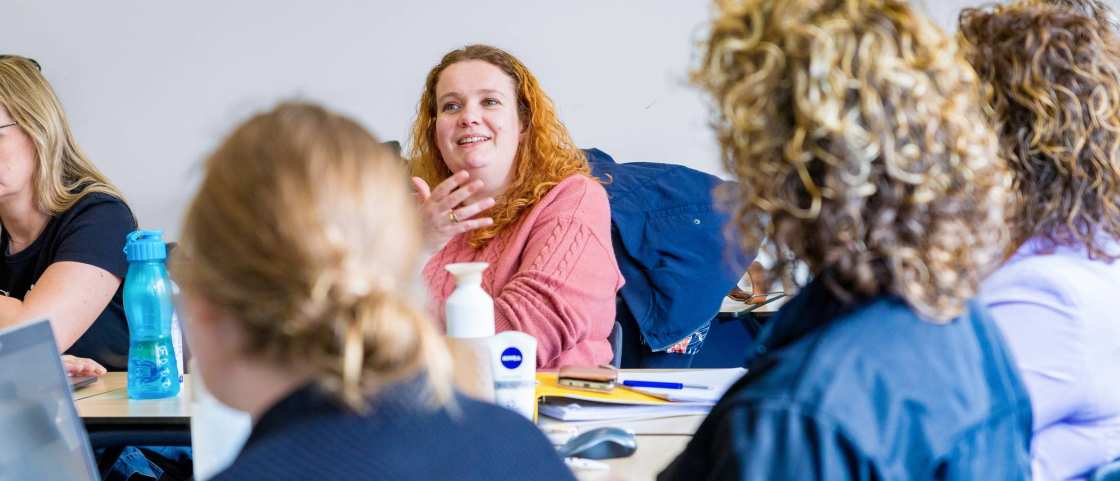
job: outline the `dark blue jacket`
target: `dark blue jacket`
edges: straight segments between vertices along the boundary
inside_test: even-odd
[[[575,481],[571,471],[563,464],[554,448],[538,429],[520,415],[504,408],[458,396],[456,409],[431,409],[425,406],[417,383],[394,386],[378,397],[367,414],[361,415],[349,411],[314,387],[305,386],[270,408],[256,423],[244,448],[230,467],[212,479],[218,481],[382,480],[387,481],[424,480],[464,481],[539,480]]]
[[[982,306],[970,302],[964,315],[942,326],[924,321],[897,297],[883,297],[845,308],[818,280],[807,287],[777,313],[760,335],[757,355],[749,364],[748,374],[734,385],[717,404],[684,451],[659,477],[659,481],[688,480],[881,480],[885,481],[936,480],[1016,481],[1030,479],[1029,450],[1032,422],[1029,400],[1001,336]]]
[[[716,203],[714,191],[723,181],[714,176],[679,165],[639,162],[617,163],[607,154],[597,149],[587,149],[586,153],[594,175],[606,182],[604,186],[609,196],[612,219],[612,241],[619,268],[626,281],[619,295],[628,310],[634,321],[617,320],[636,323],[649,347],[655,351],[663,350],[686,337],[710,321],[717,313],[724,297],[744,273],[751,260],[724,234],[729,214]]]

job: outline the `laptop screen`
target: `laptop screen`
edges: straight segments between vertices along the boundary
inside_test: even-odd
[[[47,321],[38,321],[0,332],[0,480],[96,481],[98,476],[86,432],[75,410],[69,382],[63,370],[52,332]]]

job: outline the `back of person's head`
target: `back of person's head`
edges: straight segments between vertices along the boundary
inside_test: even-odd
[[[1111,26],[1081,10],[1035,2],[1019,2],[1006,5],[963,10],[960,19],[960,34],[967,54],[980,76],[990,84],[990,108],[1000,136],[1002,152],[1013,172],[1018,207],[1011,217],[1014,237],[1019,243],[1034,238],[1045,251],[1060,245],[1084,246],[1092,257],[1115,260],[1120,254],[1106,239],[1120,239],[1120,39]],[[1109,14],[1103,9],[1099,13],[1102,19]]]
[[[0,55],[0,104],[17,124],[34,142],[37,160],[33,183],[37,203],[44,211],[54,214],[62,212],[87,193],[102,192],[124,199],[122,195],[87,158],[75,141],[62,107],[54,91],[42,73],[40,65],[35,60],[15,55]]]
[[[767,239],[774,259],[799,259],[842,300],[852,301],[888,294],[898,295],[925,318],[942,322],[959,314],[1002,251],[1007,175],[996,154],[996,138],[982,115],[977,78],[948,36],[903,0],[721,0],[693,80],[713,97],[716,113],[713,119],[727,169],[738,177],[736,217],[742,244],[749,249]]]
[[[450,400],[450,358],[433,322],[425,316],[417,277],[421,234],[414,200],[409,194],[406,174],[398,157],[353,120],[312,104],[284,103],[241,124],[206,161],[204,179],[186,214],[180,245],[184,255],[178,257],[172,269],[186,294],[197,296],[226,313],[245,336],[240,350],[248,358],[280,366],[297,366],[356,409],[386,385],[424,375],[435,404]]]
[[[591,174],[584,153],[575,146],[566,127],[560,120],[552,101],[544,91],[534,74],[518,59],[504,50],[486,45],[471,45],[449,52],[429,71],[417,108],[417,116],[412,127],[409,154],[412,174],[423,179],[431,186],[435,186],[453,174],[443,160],[435,138],[436,133],[437,101],[436,88],[442,73],[453,64],[468,61],[483,61],[497,67],[511,79],[517,99],[517,107],[524,134],[513,163],[513,174],[511,184],[501,197],[496,207],[487,211],[494,223],[471,233],[471,245],[481,247],[505,228],[515,223],[554,186],[567,177],[576,173]]]

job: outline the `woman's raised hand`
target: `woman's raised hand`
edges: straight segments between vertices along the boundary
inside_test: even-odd
[[[483,188],[482,180],[469,181],[469,173],[465,170],[456,173],[439,184],[433,191],[423,179],[416,177],[411,178],[418,198],[421,203],[426,235],[429,240],[429,247],[437,249],[441,247],[455,235],[488,226],[493,224],[493,219],[489,217],[473,218],[478,214],[494,205],[495,201],[491,196],[464,205],[464,203]]]

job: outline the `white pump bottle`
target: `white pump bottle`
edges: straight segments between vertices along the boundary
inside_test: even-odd
[[[483,271],[489,266],[484,262],[450,264],[444,268],[456,278],[456,288],[448,298],[445,305],[445,314],[447,325],[447,336],[454,338],[479,338],[493,336],[495,331],[493,300],[481,286]]]
[[[492,298],[485,292],[481,285],[483,271],[488,267],[488,263],[453,263],[444,267],[455,277],[456,287],[445,303],[446,330],[449,344],[456,361],[456,384],[466,394],[485,401],[494,402],[494,381],[491,367],[489,339],[495,335],[495,329]]]
[[[532,419],[535,401],[534,393],[536,358],[536,339],[526,333],[511,331],[495,334],[493,300],[482,287],[482,275],[488,263],[451,263],[444,268],[456,278],[456,288],[444,304],[449,342],[456,354],[467,358],[460,368],[459,387],[469,394],[514,410]]]

